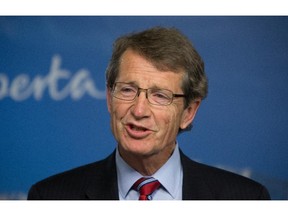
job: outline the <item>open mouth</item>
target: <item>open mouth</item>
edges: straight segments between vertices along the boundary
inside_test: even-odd
[[[147,129],[143,127],[136,126],[132,124],[129,124],[128,127],[132,130],[141,132],[142,130],[143,132],[147,131]]]
[[[139,126],[132,124],[127,124],[126,126],[126,130],[129,136],[135,139],[142,139],[148,136],[153,132],[147,128],[140,126]]]

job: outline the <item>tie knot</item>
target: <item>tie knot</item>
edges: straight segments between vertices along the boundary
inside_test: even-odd
[[[152,195],[154,191],[160,187],[160,182],[154,178],[152,177],[142,177],[135,182],[133,186],[133,189],[138,191],[140,194],[139,200],[150,200],[152,199],[151,195]]]

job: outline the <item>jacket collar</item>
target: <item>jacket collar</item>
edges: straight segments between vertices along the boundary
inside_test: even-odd
[[[119,200],[119,195],[118,188],[116,167],[115,156],[115,151],[105,159],[101,161],[95,163],[95,173],[91,174],[90,181],[85,191],[87,199],[98,200]],[[180,149],[180,153],[181,161],[183,169],[183,176],[182,199],[185,200],[197,200],[213,198],[214,196],[212,191],[204,178],[202,174],[203,170],[197,162],[193,161],[186,156]]]
[[[207,182],[203,177],[203,169],[200,164],[194,161],[189,158],[180,150],[181,164],[182,162],[183,172],[183,178],[182,195],[182,199],[185,200],[200,200],[209,199],[214,197],[213,191],[212,191],[207,183]]]
[[[93,174],[90,181],[86,189],[86,195],[87,199],[98,200],[119,200],[118,188],[117,181],[117,176],[115,158],[115,151],[105,159],[96,163],[95,166],[97,166],[97,173]]]

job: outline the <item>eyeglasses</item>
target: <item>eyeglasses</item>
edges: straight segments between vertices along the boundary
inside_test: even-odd
[[[137,97],[135,96],[139,96],[141,91],[147,92],[146,93],[146,97],[148,100],[150,104],[163,106],[170,105],[173,101],[174,98],[179,97],[185,97],[185,95],[181,94],[175,94],[171,91],[166,89],[150,88],[146,89],[140,88],[137,86],[133,84],[121,82],[116,82],[113,87],[112,92],[113,97],[114,97],[121,100],[128,101],[132,101]]]

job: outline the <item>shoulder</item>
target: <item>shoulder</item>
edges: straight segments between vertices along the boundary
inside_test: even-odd
[[[270,195],[265,187],[259,183],[253,180],[238,174],[211,166],[196,162],[190,159],[181,152],[181,157],[183,168],[184,176],[184,180],[186,180],[187,184],[193,184],[193,181],[198,183],[202,190],[206,192],[207,196],[212,199],[244,199],[248,200],[255,199],[270,199]]]
[[[51,176],[40,181],[34,184],[29,190],[28,199],[85,199],[85,191],[91,182],[98,182],[101,184],[110,178],[113,178],[114,174],[116,177],[116,169],[115,165],[114,153],[108,157],[102,160],[92,163],[88,164]]]

